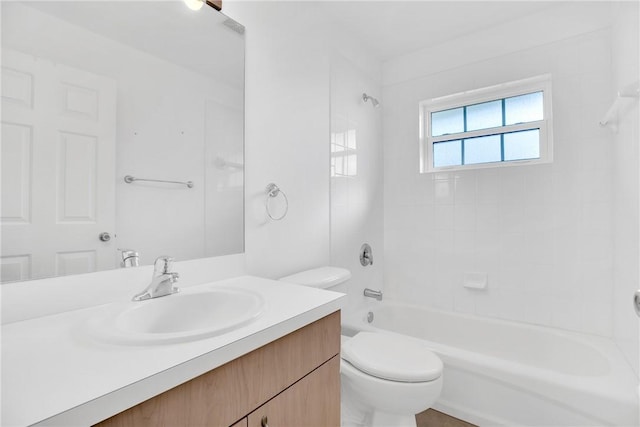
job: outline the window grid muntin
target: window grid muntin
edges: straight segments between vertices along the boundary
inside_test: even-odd
[[[506,100],[534,94],[541,93],[543,94],[543,121],[544,119],[544,90],[533,90],[533,91],[521,93],[521,94],[486,100],[481,102],[476,102],[443,109],[429,111],[429,120],[430,138],[437,138],[450,135],[468,133],[468,127],[467,108],[498,101],[501,101],[501,126],[487,127],[486,128],[474,129],[474,131],[481,131],[489,129],[494,129],[527,123],[534,123],[541,120],[535,120],[524,122],[519,122],[508,125],[506,123]],[[437,135],[433,135],[433,115],[447,111],[460,109],[461,107],[463,111],[463,132],[455,133],[446,133]]]
[[[506,123],[506,108],[505,110],[506,104],[506,98],[502,98],[501,102],[502,108],[502,126],[505,127]],[[505,150],[504,149],[504,133],[501,133],[501,138],[500,136],[501,144],[501,161],[504,161],[504,154]]]
[[[450,138],[432,142],[432,146],[441,143],[447,143],[460,140],[460,155],[461,163],[460,165],[440,166],[435,165],[436,158],[432,155],[431,162],[432,167],[437,168],[442,168],[464,166],[473,165],[494,164],[520,162],[541,159],[543,155],[542,147],[539,147],[539,157],[536,157],[523,159],[505,160],[504,137],[506,135],[532,131],[536,129],[539,133],[539,138],[543,131],[542,127],[528,127],[525,129],[503,132],[491,133],[465,138]],[[475,163],[465,163],[465,141],[480,138],[486,137],[488,136],[500,136],[500,160]],[[500,128],[492,128],[496,130]]]

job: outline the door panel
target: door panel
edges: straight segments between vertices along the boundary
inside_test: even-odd
[[[64,132],[60,132],[60,136],[58,152],[59,156],[57,169],[58,175],[57,179],[58,187],[57,191],[58,199],[57,203],[58,209],[58,223],[94,223],[96,219],[96,183],[99,159],[97,157],[97,137],[90,135],[81,135]]]
[[[116,264],[116,242],[101,242],[98,237],[101,232],[115,233],[115,155],[116,85],[114,80],[8,49],[3,49],[2,124],[2,257],[0,278],[2,282],[50,277],[55,275],[84,273],[113,268]]]
[[[32,130],[31,126],[20,124],[2,122],[2,128],[1,173],[2,185],[1,210],[1,222],[6,223],[13,223],[26,224],[30,221],[31,199],[31,184]]]

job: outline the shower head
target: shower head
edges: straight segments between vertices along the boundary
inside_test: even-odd
[[[380,107],[379,106],[379,101],[375,98],[366,94],[367,93],[363,93],[362,98],[364,102],[366,102],[370,100],[374,108]]]

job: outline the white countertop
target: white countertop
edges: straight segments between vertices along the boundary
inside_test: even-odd
[[[259,292],[266,300],[265,310],[255,321],[234,331],[202,340],[173,344],[140,346],[109,344],[94,336],[85,325],[107,306],[93,307],[2,325],[2,426],[19,426],[39,424],[68,426],[93,424],[120,412],[296,330],[341,308],[345,301],[343,294],[249,276],[242,277],[191,287],[192,290],[215,286],[236,287]]]

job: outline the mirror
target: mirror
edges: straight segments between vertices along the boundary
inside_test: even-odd
[[[1,210],[2,254],[1,282],[26,280],[120,268],[124,249],[138,251],[140,265],[152,264],[156,257],[169,254],[177,261],[239,253],[244,251],[244,154],[244,27],[209,6],[193,12],[182,1],[150,2],[27,1],[2,3],[2,190]]]

